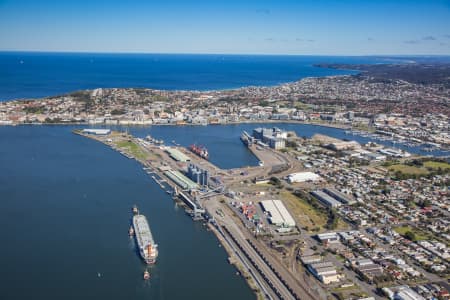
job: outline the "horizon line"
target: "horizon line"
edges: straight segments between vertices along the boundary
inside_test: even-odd
[[[18,49],[10,50],[4,50],[0,49],[0,53],[44,53],[67,54],[138,54],[161,55],[213,55],[236,56],[319,56],[328,57],[332,56],[339,57],[450,57],[450,54],[303,54],[281,53],[227,53],[193,52],[156,52],[134,51],[86,51],[52,50],[22,50]]]

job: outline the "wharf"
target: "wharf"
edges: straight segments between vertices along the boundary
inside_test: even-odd
[[[143,171],[153,179],[161,188],[166,189],[168,185],[173,191],[174,199],[181,200],[186,204],[188,213],[192,216],[193,220],[203,220],[206,216],[215,226],[213,231],[222,243],[240,272],[245,273],[247,282],[255,291],[261,299],[312,299],[309,290],[293,278],[289,270],[272,258],[266,259],[268,252],[260,251],[258,244],[253,242],[253,236],[247,233],[240,222],[236,222],[230,212],[226,211],[226,219],[221,219],[216,223],[214,219],[214,211],[221,211],[224,207],[220,200],[222,195],[228,188],[245,181],[249,181],[257,177],[268,176],[278,169],[277,176],[296,170],[299,165],[293,158],[271,149],[263,148],[255,145],[249,148],[258,159],[264,162],[264,165],[224,170],[210,162],[195,155],[185,148],[178,146],[171,146],[170,149],[175,149],[184,154],[189,160],[181,161],[174,159],[167,150],[167,146],[147,142],[142,139],[134,137],[128,134],[114,131],[107,135],[101,135],[85,134],[80,131],[74,131],[74,133],[100,142],[112,148],[128,158],[137,160],[143,167]],[[219,178],[219,182],[212,186],[192,190],[182,186],[183,180],[179,181],[180,177],[172,178],[167,175],[186,170],[189,163],[193,163],[203,169],[207,170],[211,177]]]

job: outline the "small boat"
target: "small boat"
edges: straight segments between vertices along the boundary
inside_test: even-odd
[[[129,236],[134,236],[134,230],[132,226],[130,226],[129,231]]]
[[[149,280],[150,278],[150,274],[146,269],[143,274],[143,279],[145,280]]]
[[[139,214],[139,211],[136,205],[134,205],[132,209],[133,214],[135,215]]]

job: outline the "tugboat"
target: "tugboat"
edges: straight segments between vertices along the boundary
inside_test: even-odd
[[[136,205],[134,205],[132,209],[132,211],[134,215],[138,215],[139,213],[139,211]]]
[[[132,236],[134,236],[134,230],[132,226],[130,226],[129,230],[129,234],[130,238]]]
[[[149,280],[150,278],[150,274],[146,269],[143,274],[143,279],[145,280]]]

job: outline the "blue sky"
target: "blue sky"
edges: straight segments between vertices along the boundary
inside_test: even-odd
[[[356,0],[264,0],[254,1],[246,0],[210,1],[193,0],[104,0],[55,1],[47,0],[0,0],[0,50],[108,52],[193,53],[291,54],[320,55],[392,55],[415,54],[450,55],[450,1],[432,0],[417,1],[413,0],[374,0],[370,1]]]

